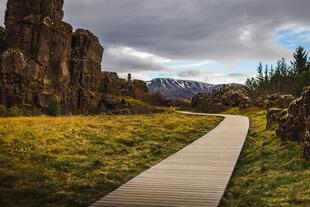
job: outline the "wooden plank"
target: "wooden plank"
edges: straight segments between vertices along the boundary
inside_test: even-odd
[[[249,121],[248,117],[227,115],[217,115],[225,118],[220,125],[207,134],[188,146],[149,169],[95,203],[90,207],[196,207],[214,207],[218,206],[233,172],[248,132],[249,126]],[[199,113],[195,115],[207,115]],[[186,112],[182,112],[188,114],[193,114]]]

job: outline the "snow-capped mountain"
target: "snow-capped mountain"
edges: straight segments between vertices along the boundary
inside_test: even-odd
[[[213,85],[201,82],[195,81],[182,80],[178,80],[167,78],[157,78],[147,82],[148,87],[151,93],[152,92],[159,92],[165,97],[171,99],[188,99],[192,98],[195,94],[200,93],[209,93],[216,89],[220,87],[222,87],[222,85]]]

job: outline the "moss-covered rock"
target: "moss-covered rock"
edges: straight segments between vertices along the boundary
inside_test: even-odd
[[[277,131],[278,136],[285,140],[290,140],[303,142],[305,145],[304,154],[305,158],[310,159],[310,137],[309,133],[310,129],[310,88],[305,88],[304,92],[300,98],[294,100],[290,105],[288,110],[286,114],[283,114],[279,121],[279,128]]]
[[[192,98],[192,106],[195,110],[203,112],[214,113],[220,112],[225,110],[230,107],[236,107],[245,108],[249,107],[252,103],[252,101],[250,97],[249,96],[249,92],[248,88],[243,85],[237,84],[229,84],[225,85],[221,88],[212,92],[212,93],[208,94],[204,94],[200,93],[196,95]]]

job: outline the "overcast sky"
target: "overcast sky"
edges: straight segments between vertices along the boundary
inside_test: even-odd
[[[127,73],[132,73],[134,77],[147,80],[157,77],[165,77],[200,80],[211,83],[244,82],[246,78],[254,74],[259,61],[268,64],[273,63],[282,57],[290,58],[293,51],[298,45],[303,45],[306,49],[310,49],[310,0],[86,0],[65,0],[65,20],[77,28],[87,28],[96,34],[105,48],[105,54],[102,69],[108,71],[114,71],[123,76]],[[0,14],[3,21],[6,0],[2,0],[0,4]]]

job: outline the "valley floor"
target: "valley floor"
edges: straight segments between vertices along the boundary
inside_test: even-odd
[[[265,129],[266,123],[266,114],[265,110],[254,108],[240,111],[237,109],[232,109],[226,112],[232,114],[241,114],[250,117],[251,121],[251,126],[249,134],[239,161],[234,174],[222,201],[221,207],[310,207],[310,162],[305,161],[302,157],[303,147],[301,144],[294,142],[283,142],[275,135],[275,128],[268,130]]]
[[[194,141],[218,125],[221,119],[216,117],[194,116],[170,113],[147,115],[93,116],[85,117],[79,116],[54,118],[50,117],[12,118],[0,118],[0,206],[12,207],[17,206],[29,207],[40,206],[56,207],[69,206],[86,206],[113,190],[145,170]]]

